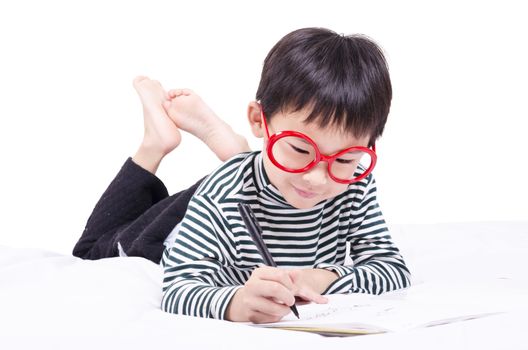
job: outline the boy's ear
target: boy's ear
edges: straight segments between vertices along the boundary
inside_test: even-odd
[[[262,122],[261,107],[259,103],[255,101],[249,102],[248,110],[247,115],[248,113],[248,119],[253,135],[258,138],[263,138],[265,133],[264,127]]]

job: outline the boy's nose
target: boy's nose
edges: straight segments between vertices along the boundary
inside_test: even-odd
[[[325,185],[329,181],[329,177],[327,167],[327,163],[321,162],[311,169],[303,174],[302,179],[314,187]]]

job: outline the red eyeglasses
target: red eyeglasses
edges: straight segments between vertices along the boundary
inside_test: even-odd
[[[377,156],[375,152],[375,145],[370,148],[359,146],[349,147],[338,152],[332,155],[327,155],[321,154],[317,145],[311,138],[304,134],[296,131],[280,131],[270,136],[265,116],[261,107],[261,115],[265,128],[268,139],[266,151],[271,162],[281,170],[292,173],[301,173],[309,170],[316,166],[319,162],[323,161],[327,162],[328,175],[336,182],[344,184],[350,184],[362,180],[372,172],[377,160]]]

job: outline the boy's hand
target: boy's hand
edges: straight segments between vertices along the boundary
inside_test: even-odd
[[[295,286],[295,295],[306,301],[312,301],[319,304],[328,302],[327,298],[321,295],[328,287],[333,282],[339,277],[336,273],[322,269],[293,269],[288,271],[289,275]]]
[[[289,307],[295,303],[295,297],[311,302],[320,303],[326,303],[327,299],[319,294],[332,282],[323,287],[328,281],[337,279],[337,275],[329,271],[317,269],[291,270],[269,267],[262,267],[254,270],[250,278],[243,287],[236,292],[227,310],[226,319],[233,321],[249,321],[255,323],[265,323],[276,322],[292,311]]]
[[[236,292],[231,301],[226,313],[226,319],[233,321],[249,321],[255,323],[263,323],[276,322],[292,311],[288,308],[295,303],[294,289],[295,288],[287,270],[271,267],[261,267],[255,269],[249,279],[242,288]]]

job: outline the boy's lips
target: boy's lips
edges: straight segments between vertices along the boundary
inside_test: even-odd
[[[305,190],[303,190],[295,186],[293,186],[293,187],[299,196],[309,199],[314,197],[317,196],[317,193]]]

